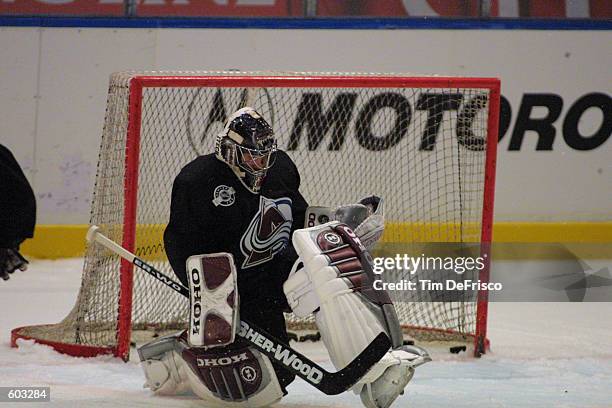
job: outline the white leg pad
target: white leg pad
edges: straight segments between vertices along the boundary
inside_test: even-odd
[[[344,246],[343,239],[330,228],[339,225],[338,221],[323,225],[295,231],[293,235],[293,243],[304,265],[303,275],[284,286],[286,294],[294,296],[298,291],[296,287],[312,289],[308,296],[302,295],[300,300],[307,299],[308,309],[312,309],[316,303],[319,309],[315,314],[316,322],[333,363],[337,369],[343,368],[371,343],[379,333],[385,332],[385,328],[361,295],[354,291],[342,276],[341,271],[325,252],[328,247],[330,251]],[[357,254],[353,251],[337,261],[341,264],[356,259]],[[295,299],[288,299],[290,304],[296,304]],[[355,237],[356,242],[360,245],[359,240]]]
[[[320,311],[315,314],[316,323],[334,365],[338,369],[344,368],[349,363],[375,339],[379,333],[384,332],[384,328],[380,322],[357,294],[350,291],[342,279],[335,280],[320,288],[326,299],[320,306]]]
[[[371,284],[371,259],[364,246],[352,231],[337,221],[322,225],[295,231],[293,235],[293,243],[304,265],[303,269],[295,272],[285,284],[284,289],[290,305],[302,316],[314,310],[316,322],[333,364],[338,369],[344,368],[383,331],[389,335],[399,328],[391,303],[386,293],[374,293]],[[364,405],[369,408],[386,408],[399,396],[412,377],[415,367],[431,360],[426,351],[417,347],[401,346],[390,351],[352,388],[355,393],[361,394]]]
[[[186,371],[187,377],[191,388],[194,393],[206,403],[204,406],[214,408],[252,408],[267,407],[281,400],[284,395],[272,365],[268,357],[262,355],[256,350],[251,351],[258,356],[260,364],[261,371],[257,371],[263,376],[262,387],[255,393],[249,395],[247,399],[239,401],[233,401],[226,399],[222,399],[217,395],[213,394],[206,384],[204,384],[200,376],[190,369]],[[235,380],[237,384],[242,381],[239,377],[244,376],[244,371],[238,368],[232,370],[235,378],[226,380],[226,381]]]
[[[145,387],[150,389],[157,395],[167,396],[181,394],[191,391],[203,401],[205,407],[234,408],[256,408],[269,406],[279,401],[284,395],[270,359],[251,347],[233,351],[217,348],[206,350],[202,348],[193,348],[188,345],[185,336],[171,335],[156,340],[143,346],[139,350],[142,366],[147,380]]]

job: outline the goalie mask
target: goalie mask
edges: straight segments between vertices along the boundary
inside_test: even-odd
[[[234,113],[228,120],[224,129],[217,137],[215,148],[215,152],[218,159],[228,164],[233,171],[247,189],[254,193],[259,193],[267,171],[274,164],[274,156],[277,146],[272,129],[265,119],[252,108],[246,107]]]

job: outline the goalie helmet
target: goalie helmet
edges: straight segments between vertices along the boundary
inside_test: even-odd
[[[218,159],[228,164],[233,171],[247,189],[254,193],[259,193],[262,184],[268,169],[274,164],[274,156],[277,146],[271,126],[253,108],[245,107],[232,114],[228,120],[224,129],[217,137],[215,147],[215,152]]]

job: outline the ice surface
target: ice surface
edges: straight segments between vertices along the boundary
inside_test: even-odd
[[[396,400],[395,407],[612,407],[612,303],[491,303],[490,307],[489,334],[493,350],[481,359],[474,359],[465,354],[451,355],[438,349],[433,350],[435,360],[419,368],[405,395]],[[83,407],[87,406],[138,407],[203,407],[202,402],[190,396],[163,398],[154,396],[142,386],[144,379],[136,360],[125,363],[111,357],[77,358],[61,355],[44,346],[22,341],[17,349],[9,348],[10,328],[37,323],[54,323],[64,317],[73,305],[80,283],[82,259],[56,261],[33,261],[29,270],[23,273],[17,272],[11,280],[0,283],[0,386],[51,386],[51,404],[32,403],[33,407]],[[323,395],[299,379],[289,387],[289,395],[277,406],[299,408],[332,407],[360,407],[359,397],[349,393],[332,397]],[[321,343],[304,343],[297,346],[306,354],[331,370],[331,366]],[[15,403],[16,407],[27,407],[26,403]],[[12,405],[5,402],[0,408]]]

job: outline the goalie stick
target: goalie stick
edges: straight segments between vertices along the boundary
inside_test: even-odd
[[[336,372],[329,372],[305,356],[260,328],[246,321],[241,320],[238,334],[271,360],[283,366],[290,371],[327,395],[337,395],[349,389],[367,373],[373,365],[377,363],[391,347],[391,341],[385,333],[381,333],[353,360],[345,367]],[[128,261],[182,295],[189,298],[189,289],[161,272],[122,247],[101,233],[98,226],[92,225],[88,231],[86,238],[88,242],[97,242],[121,257]]]

